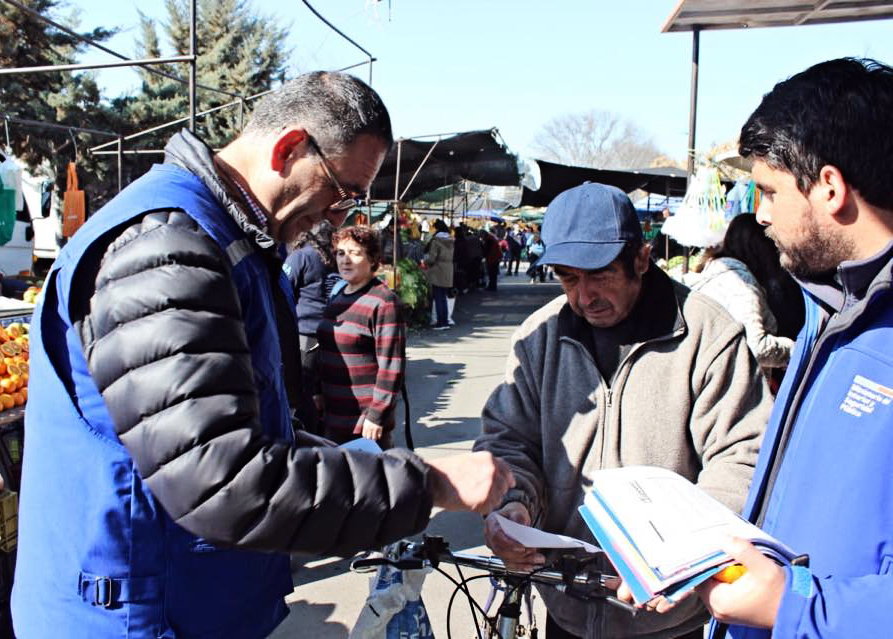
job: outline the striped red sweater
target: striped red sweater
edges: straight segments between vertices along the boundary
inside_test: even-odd
[[[317,332],[320,352],[319,367],[325,404],[325,425],[329,429],[343,433],[361,433],[364,420],[368,419],[389,431],[394,428],[394,413],[405,370],[405,325],[400,316],[399,298],[375,277],[369,284],[352,294],[346,294],[343,290],[328,302]]]

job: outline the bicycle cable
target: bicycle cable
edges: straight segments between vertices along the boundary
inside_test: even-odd
[[[492,627],[489,617],[485,614],[476,601],[474,601],[467,589],[467,583],[478,579],[489,578],[489,574],[476,575],[463,580],[462,584],[465,588],[460,588],[460,583],[454,589],[448,603],[446,615],[447,639],[451,639],[451,609],[457,594],[461,592],[481,610],[485,621]],[[475,618],[475,628],[478,639],[483,639],[480,627]]]
[[[460,564],[455,564],[455,566],[461,582],[465,587],[465,592],[470,600],[470,592],[467,586],[467,581],[464,576],[462,572]],[[474,609],[473,605],[469,604],[470,609],[473,622],[476,628],[478,624],[477,616]],[[486,620],[486,612],[484,612],[485,618]]]

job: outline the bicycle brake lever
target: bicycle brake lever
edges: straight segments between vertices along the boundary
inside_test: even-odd
[[[374,557],[372,558],[362,558],[353,560],[350,564],[349,571],[360,573],[372,572],[380,566],[393,563],[385,557]]]

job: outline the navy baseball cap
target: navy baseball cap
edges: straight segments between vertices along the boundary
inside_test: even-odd
[[[587,270],[603,268],[616,259],[627,242],[642,244],[643,237],[637,214],[631,201],[625,193],[616,187],[595,183],[587,182],[560,194],[550,203],[545,214],[541,235],[546,248],[540,261],[545,264],[560,265]]]

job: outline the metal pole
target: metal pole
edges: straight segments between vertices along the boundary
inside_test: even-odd
[[[173,56],[168,58],[157,58],[99,63],[54,65],[31,67],[5,68],[0,70],[0,75],[7,75],[33,73],[39,73],[53,71],[69,71],[130,66],[146,66],[156,64],[163,64],[175,62],[182,62],[190,60],[190,56]]]
[[[118,191],[120,192],[123,188],[123,137],[119,135],[117,142],[117,149],[118,171]]]
[[[195,133],[196,103],[197,65],[196,52],[197,45],[196,22],[197,17],[196,4],[197,0],[191,0],[190,7],[190,55],[191,59],[190,63],[189,80],[189,113],[190,121],[189,128],[191,132]]]
[[[688,167],[687,186],[690,186],[694,174],[695,166],[696,122],[698,85],[699,39],[700,27],[695,25],[692,30],[692,58],[689,129],[688,144]],[[684,251],[682,270],[683,274],[688,273],[688,265],[690,254],[690,248],[685,246]]]
[[[688,180],[690,184],[694,172],[695,158],[696,123],[698,88],[699,41],[700,27],[694,26],[692,30],[692,62],[690,96],[690,110],[688,144]]]
[[[398,224],[397,220],[398,214],[397,206],[398,202],[399,186],[399,178],[401,165],[402,151],[402,138],[397,141],[397,158],[395,174],[395,186],[392,219],[394,226],[393,261],[395,289],[397,278],[397,240]]]

